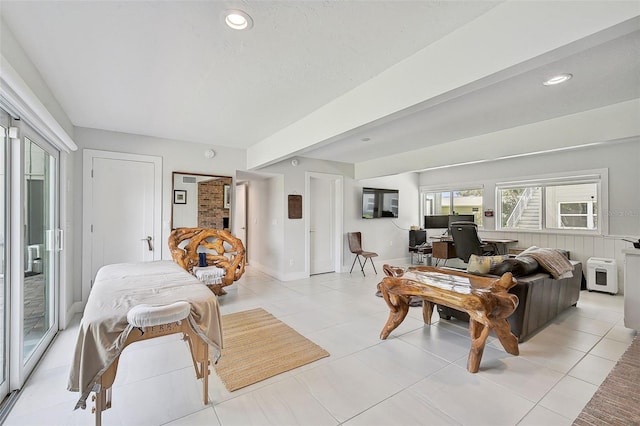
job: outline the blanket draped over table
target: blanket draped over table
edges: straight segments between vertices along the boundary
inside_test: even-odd
[[[208,288],[178,265],[171,261],[156,261],[152,262],[118,264],[104,266],[97,273],[81,322],[69,378],[68,390],[82,393],[76,407],[84,407],[86,399],[100,377],[122,352],[125,341],[133,328],[127,321],[127,312],[133,307],[140,304],[159,306],[170,304],[179,301],[188,301],[191,305],[191,312],[188,318],[192,327],[207,344],[213,346],[219,353],[223,345],[220,313],[216,297]]]

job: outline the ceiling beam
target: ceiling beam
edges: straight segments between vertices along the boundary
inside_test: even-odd
[[[398,174],[411,171],[416,172],[430,169],[490,161],[559,150],[573,149],[589,145],[640,137],[640,98],[617,104],[517,127],[437,145],[355,164],[355,179],[361,179]],[[530,147],[536,147],[534,153]]]

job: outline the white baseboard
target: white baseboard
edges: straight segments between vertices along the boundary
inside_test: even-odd
[[[61,324],[59,324],[59,328],[62,330],[67,328],[69,324],[75,315],[83,312],[84,308],[84,302],[74,302],[65,313],[64,318],[61,318]]]
[[[267,267],[259,263],[260,262],[253,261],[251,265],[251,268],[255,269],[270,276],[279,280],[282,280],[280,275],[279,272],[269,267]]]
[[[310,276],[303,272],[291,272],[293,273],[288,273],[284,275],[283,279],[280,280],[282,281],[290,281],[308,278]]]

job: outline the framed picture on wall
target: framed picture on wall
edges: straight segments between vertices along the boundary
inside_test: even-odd
[[[174,195],[174,204],[186,204],[187,202],[187,191],[185,190],[175,190],[173,191]]]
[[[227,209],[230,208],[230,185],[224,185],[223,200],[223,208]]]

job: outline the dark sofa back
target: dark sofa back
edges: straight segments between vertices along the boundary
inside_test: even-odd
[[[573,277],[556,280],[551,277],[548,273],[540,272],[528,276],[516,278],[517,284],[508,291],[519,298],[519,304],[515,311],[508,319],[512,333],[518,337],[519,342],[523,342],[562,312],[569,307],[576,305],[579,299],[583,273],[581,262],[572,261],[574,268]],[[453,316],[462,320],[470,319],[466,313],[444,306],[438,305],[438,313],[444,318]]]

